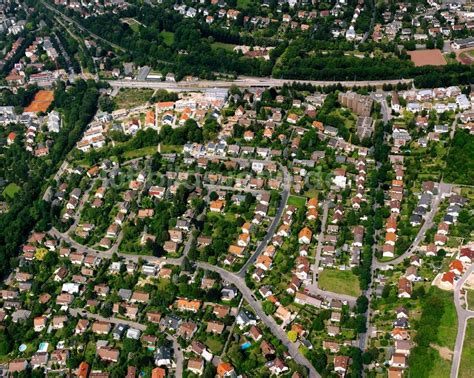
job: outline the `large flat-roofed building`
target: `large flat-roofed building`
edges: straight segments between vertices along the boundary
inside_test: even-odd
[[[347,92],[345,93],[341,92],[338,96],[338,100],[341,104],[341,105],[350,109],[358,115],[362,117],[366,117],[370,116],[371,110],[372,110],[373,100],[370,96],[360,95],[354,92]]]
[[[471,38],[461,39],[457,39],[452,42],[451,45],[454,49],[474,48],[474,39],[472,36]]]

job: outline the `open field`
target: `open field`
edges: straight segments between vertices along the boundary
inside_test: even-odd
[[[135,33],[139,31],[139,28],[142,24],[135,19],[133,18],[124,18],[120,20],[122,21],[120,22],[128,24],[129,26]]]
[[[356,297],[360,295],[359,278],[350,271],[344,271],[332,269],[324,269],[319,275],[319,288],[332,292],[354,296]]]
[[[153,89],[126,89],[122,88],[114,99],[114,101],[118,108],[132,108],[140,105],[144,105],[148,101],[150,100],[154,92]]]
[[[174,33],[172,32],[165,31],[161,31],[160,34],[163,38],[165,44],[169,46],[171,46],[174,42]]]
[[[124,152],[123,157],[127,160],[133,159],[146,156],[150,156],[157,152],[157,146],[149,146],[141,148]],[[174,153],[181,152],[183,146],[165,145],[161,145],[161,153]]]
[[[237,6],[240,8],[244,8],[242,9],[249,8],[247,7],[251,4],[251,0],[237,0]]]
[[[455,306],[454,307],[453,294],[450,292],[440,291],[438,295],[443,299],[444,305],[444,310],[442,318],[441,316],[440,324],[438,330],[438,344],[442,346],[447,347],[453,351],[456,339],[456,332],[452,332],[457,329],[457,316]]]
[[[463,347],[461,358],[459,374],[459,378],[466,378],[474,376],[474,319],[470,319],[467,323],[466,332]]]
[[[302,197],[292,196],[290,196],[288,200],[288,205],[292,205],[297,207],[298,208],[303,208],[306,204],[306,198]]]
[[[439,49],[434,49],[430,50],[422,50],[408,51],[412,61],[416,67],[424,66],[429,65],[438,66],[447,65],[446,61],[442,53]]]
[[[10,184],[6,186],[3,192],[3,195],[8,197],[13,198],[15,194],[19,192],[21,189],[18,185],[14,183],[10,183]]]
[[[216,49],[221,48],[228,51],[233,51],[233,50],[236,45],[225,43],[219,42],[215,42],[211,44],[211,48]]]
[[[36,94],[32,102],[24,110],[24,112],[35,112],[33,113],[41,112],[45,112],[53,101],[54,99],[54,92],[52,91],[41,90],[36,93]]]

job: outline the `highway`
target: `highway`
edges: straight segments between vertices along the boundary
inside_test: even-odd
[[[237,86],[241,88],[264,87],[280,87],[286,84],[296,83],[301,84],[310,84],[316,86],[330,86],[340,84],[346,87],[363,86],[382,86],[385,84],[395,85],[399,83],[403,83],[407,84],[412,83],[411,79],[378,80],[346,81],[330,81],[302,80],[282,79],[241,76],[235,80],[200,80],[185,82],[147,81],[129,80],[111,80],[107,81],[112,88],[142,88],[163,89],[174,92],[187,91],[197,91],[223,89],[227,89],[233,86]]]

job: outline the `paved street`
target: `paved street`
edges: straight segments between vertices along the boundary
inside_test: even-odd
[[[312,283],[306,286],[306,290],[307,290],[309,294],[321,296],[328,299],[334,299],[346,302],[351,305],[354,305],[356,301],[356,298],[351,296],[332,292],[320,289],[318,285],[318,281],[316,277],[319,273],[319,267],[320,261],[327,221],[329,209],[329,204],[326,200],[323,204],[323,211],[321,227],[321,231],[317,238],[318,244],[316,250],[316,255],[315,262],[313,265],[313,270]]]
[[[299,343],[292,343],[288,338],[286,333],[276,322],[272,317],[266,315],[260,302],[256,299],[251,290],[247,287],[243,278],[224,269],[216,266],[205,263],[197,263],[197,266],[201,268],[219,273],[223,279],[235,285],[242,294],[244,298],[249,304],[260,318],[276,337],[287,347],[290,354],[297,363],[307,367],[310,373],[310,377],[320,377],[320,376],[311,364],[307,358],[302,355],[298,348]]]
[[[468,319],[474,318],[474,311],[470,310],[466,310],[463,306],[461,295],[461,291],[465,282],[474,271],[474,264],[472,264],[459,280],[456,284],[454,291],[454,301],[456,309],[458,319],[458,323],[457,336],[454,351],[451,368],[451,378],[455,378],[458,377],[459,369],[461,358],[467,323]]]
[[[244,278],[246,273],[248,269],[264,251],[266,247],[273,237],[283,215],[286,206],[288,201],[291,183],[290,184],[287,168],[281,165],[280,165],[283,175],[283,189],[281,192],[281,198],[279,207],[273,220],[265,236],[260,243],[253,254],[246,262],[243,266],[238,273],[238,276]]]
[[[315,261],[313,267],[313,284],[317,286],[317,277],[321,256],[321,250],[322,252],[324,238],[329,210],[329,204],[326,200],[323,204],[323,213],[321,223],[321,229],[320,233],[317,238],[318,244],[317,244]]]
[[[68,164],[67,161],[63,161],[63,162],[56,173],[53,178],[53,180],[57,182],[58,180],[64,172],[68,168]],[[52,193],[52,190],[50,185],[46,190],[43,196],[43,200],[46,201],[50,202],[54,193]]]
[[[431,209],[426,216],[425,220],[418,233],[413,241],[409,247],[403,254],[392,260],[385,262],[381,262],[374,259],[373,264],[374,268],[377,269],[384,268],[390,265],[396,265],[402,262],[407,258],[409,258],[416,253],[417,250],[420,243],[424,240],[426,231],[433,227],[433,220],[438,210],[438,208],[443,196],[451,192],[452,188],[452,184],[440,183],[439,185],[438,194],[434,196],[432,204]]]

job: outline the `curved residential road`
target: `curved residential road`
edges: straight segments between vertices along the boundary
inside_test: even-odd
[[[251,290],[247,287],[243,278],[224,269],[207,263],[202,263],[200,262],[196,264],[200,268],[216,272],[225,280],[235,285],[242,294],[244,298],[255,311],[258,316],[278,339],[287,347],[290,354],[295,362],[306,367],[309,371],[311,377],[321,377],[315,369],[310,362],[298,349],[298,344],[290,342],[285,332],[276,322],[272,317],[266,315],[260,302],[255,297]]]
[[[267,233],[258,246],[253,254],[246,262],[239,271],[237,275],[242,278],[244,278],[248,269],[256,260],[262,253],[266,247],[273,237],[282,217],[289,198],[290,188],[291,184],[287,168],[280,164],[283,176],[283,189],[281,192],[281,198],[279,207],[267,232]]]
[[[403,254],[392,260],[385,262],[380,262],[376,260],[373,263],[375,269],[383,268],[392,265],[396,265],[415,254],[420,243],[424,240],[425,234],[433,225],[433,219],[436,214],[441,201],[443,196],[450,193],[452,189],[453,185],[445,183],[439,183],[438,194],[434,198],[432,204],[431,209],[427,215],[423,224],[415,238],[411,244],[408,248]]]
[[[466,310],[463,306],[461,302],[461,291],[464,284],[469,277],[474,271],[474,264],[471,265],[461,278],[456,284],[454,290],[454,301],[457,313],[458,319],[458,323],[457,336],[454,351],[451,368],[451,378],[455,378],[458,377],[460,363],[467,324],[468,319],[474,318],[474,311]]]
[[[274,319],[266,315],[261,304],[256,298],[250,289],[246,286],[245,279],[238,275],[216,266],[201,262],[197,262],[196,266],[203,269],[216,272],[221,276],[223,280],[227,281],[235,285],[242,294],[244,298],[254,310],[256,313],[276,337],[287,347],[290,354],[297,363],[306,367],[310,373],[310,377],[320,377],[320,376],[307,358],[299,352],[298,345],[291,342],[282,328],[278,325]],[[90,248],[85,247],[76,242],[67,235],[61,233],[54,228],[50,232],[51,235],[64,240],[77,250],[81,252],[95,253],[102,258],[111,258],[113,252],[109,251],[100,251]],[[175,259],[159,258],[152,256],[117,253],[120,256],[131,261],[138,262],[139,259],[159,264],[181,265],[182,258]]]

